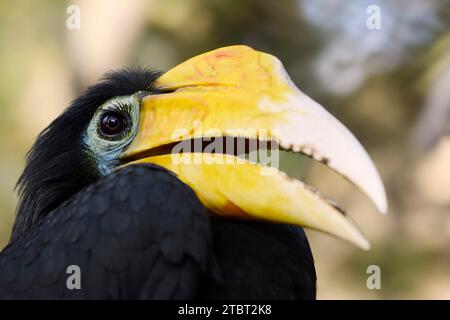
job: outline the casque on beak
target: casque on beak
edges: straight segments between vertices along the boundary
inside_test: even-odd
[[[122,155],[122,159],[129,163],[152,163],[160,165],[173,172],[194,190],[204,205],[216,214],[294,224],[323,231],[347,240],[364,249],[369,249],[370,245],[352,222],[329,201],[315,190],[302,182],[288,177],[276,168],[268,168],[262,164],[240,158],[228,152],[207,152],[205,147],[201,150],[185,150],[196,140],[223,137],[238,137],[247,143],[270,140],[283,149],[307,155],[322,162],[354,183],[371,199],[381,213],[387,212],[387,200],[381,179],[372,161],[362,146],[346,128],[320,105],[301,92],[292,82],[278,59],[268,54],[256,51],[246,46],[232,46],[215,50],[192,58],[170,70],[159,78],[156,84],[164,93],[145,96],[141,102],[139,131],[131,145]],[[182,143],[182,155],[178,152]]]

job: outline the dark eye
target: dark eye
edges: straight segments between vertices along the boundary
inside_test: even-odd
[[[115,136],[120,134],[127,129],[128,125],[128,120],[126,116],[121,113],[113,111],[110,111],[103,114],[100,119],[100,130],[104,135],[111,136]]]

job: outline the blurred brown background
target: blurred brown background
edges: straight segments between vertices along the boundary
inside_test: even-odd
[[[131,65],[151,66],[164,71],[187,58],[225,45],[246,44],[279,57],[298,87],[324,106],[350,128],[370,153],[381,173],[387,189],[390,208],[388,216],[381,216],[356,189],[321,166],[302,162],[301,167],[288,156],[281,163],[290,174],[300,176],[337,200],[358,223],[373,245],[372,251],[363,252],[342,241],[314,232],[309,232],[318,272],[319,298],[367,299],[398,298],[450,299],[450,21],[450,2],[446,0],[348,1],[255,0],[237,1],[179,0],[149,1],[135,0],[33,1],[0,1],[0,248],[7,244],[18,198],[13,189],[24,165],[24,156],[38,133],[55,117],[88,85],[94,83],[106,70]],[[368,265],[378,265],[381,269],[381,290],[369,290],[366,286]],[[370,30],[366,25],[369,5],[380,6],[381,29]],[[80,12],[80,28],[71,29],[67,24],[73,12],[71,5],[77,5]]]

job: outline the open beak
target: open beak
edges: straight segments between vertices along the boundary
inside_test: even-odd
[[[275,167],[242,158],[238,151],[219,150],[222,145],[204,145],[205,140],[215,144],[218,138],[234,138],[232,145],[244,141],[244,153],[251,151],[264,151],[261,145],[266,141],[266,149],[271,149],[269,157],[274,155],[274,145],[282,149],[304,154],[322,162],[351,181],[365,193],[382,213],[387,212],[387,200],[381,179],[372,161],[364,149],[351,132],[321,106],[304,94],[293,84],[279,60],[275,57],[244,46],[232,46],[215,50],[192,58],[163,74],[156,82],[162,93],[145,96],[141,102],[139,130],[133,142],[121,157],[126,163],[152,163],[160,165],[175,173],[178,177],[192,188],[205,206],[218,215],[264,220],[298,225],[323,231],[347,240],[364,249],[370,249],[369,243],[350,220],[337,207],[314,189],[300,181],[288,177]],[[195,147],[200,139],[200,149]]]

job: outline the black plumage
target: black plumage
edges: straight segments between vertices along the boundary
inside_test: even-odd
[[[130,165],[103,177],[92,162],[81,137],[98,106],[112,97],[132,94],[139,91],[158,92],[152,85],[159,73],[140,70],[126,70],[108,74],[102,82],[91,87],[41,134],[29,154],[26,167],[18,183],[21,198],[10,244],[0,253],[0,298],[88,299],[187,298],[212,299],[216,298],[313,299],[316,293],[316,280],[313,259],[306,236],[301,228],[286,225],[247,221],[227,220],[211,216],[201,204],[193,191],[170,172],[156,165]],[[78,265],[82,271],[82,290],[69,290],[66,285],[68,265]]]
[[[99,105],[112,97],[132,94],[138,91],[156,91],[152,84],[160,73],[147,70],[131,69],[127,69],[106,74],[102,81],[90,87],[68,107],[66,111],[41,132],[32,148],[29,152],[25,169],[17,184],[20,196],[20,200],[17,211],[17,215],[12,234],[12,240],[16,239],[49,212],[71,196],[100,177],[81,138],[81,134],[86,128]]]
[[[47,215],[41,222],[10,245],[0,255],[0,298],[82,298],[99,299],[142,298],[189,298],[195,294],[200,272],[211,270],[211,234],[205,209],[196,198],[193,191],[164,169],[149,165],[139,165],[123,169],[104,178],[88,187]],[[78,265],[82,272],[81,290],[70,290],[66,287],[67,269],[71,265]],[[176,192],[164,192],[167,190],[176,190]]]

